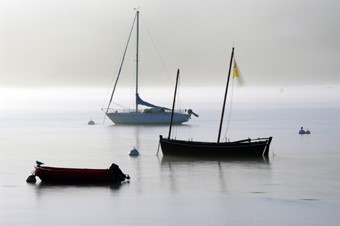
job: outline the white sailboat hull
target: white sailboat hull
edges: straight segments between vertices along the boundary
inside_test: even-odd
[[[140,124],[161,125],[165,125],[170,124],[171,117],[171,113],[167,112],[148,113],[138,112],[109,112],[111,113],[107,113],[107,115],[114,124],[135,124],[133,125]],[[174,113],[173,120],[173,124],[181,124],[188,121],[190,119],[190,115],[189,114],[179,113]]]

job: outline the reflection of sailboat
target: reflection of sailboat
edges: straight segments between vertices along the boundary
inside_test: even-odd
[[[166,156],[162,156],[160,164],[162,175],[171,175],[167,177],[162,177],[162,184],[169,184],[170,189],[173,191],[177,191],[181,190],[181,186],[188,187],[187,183],[182,184],[182,178],[186,178],[190,177],[193,185],[198,181],[204,181],[204,184],[209,187],[212,186],[222,192],[229,192],[233,190],[234,178],[237,178],[244,173],[245,179],[249,174],[256,176],[261,175],[261,179],[271,175],[270,172],[271,167],[270,162],[263,158],[232,158],[210,157],[174,156]],[[206,168],[202,172],[202,165]],[[204,185],[197,189],[203,189]],[[233,176],[234,172],[237,177]]]
[[[217,163],[218,165],[222,163],[224,164],[245,165],[270,165],[270,162],[268,158],[251,158],[253,157],[246,158],[248,157],[242,158],[223,158],[212,156],[199,156],[195,157],[191,156],[180,156],[168,155],[164,155],[161,159],[161,163],[164,167],[168,165],[186,165],[199,164],[206,163],[213,164]]]
[[[136,11],[135,17],[125,50],[118,74],[109,103],[107,109],[103,109],[108,117],[116,124],[169,124],[171,116],[171,109],[155,105],[147,102],[141,99],[139,95],[138,88],[139,64],[139,11]],[[132,32],[136,23],[136,78],[135,105],[135,109],[126,111],[120,111],[111,109],[110,107],[117,84],[122,68],[125,56],[129,43]],[[173,121],[174,124],[180,124],[186,122],[190,119],[191,115],[198,116],[190,108],[188,111],[182,112],[174,112]],[[149,107],[142,110],[138,109],[139,105]]]
[[[168,138],[164,138],[160,134],[160,142],[163,154],[165,155],[184,156],[213,156],[244,157],[268,157],[269,152],[269,148],[272,138],[273,137],[266,138],[250,139],[250,138],[242,140],[230,142],[220,142],[220,137],[223,120],[226,99],[227,95],[229,82],[232,63],[233,61],[234,49],[233,47],[232,51],[229,70],[223,105],[220,124],[218,137],[217,142],[190,141],[170,139],[171,131],[171,122],[170,125]],[[175,102],[175,96],[174,94],[173,109]],[[176,94],[177,84],[176,82],[175,94]],[[179,73],[178,71],[177,78],[178,80]]]

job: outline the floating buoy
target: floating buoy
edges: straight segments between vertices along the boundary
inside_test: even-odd
[[[302,134],[300,135],[305,134],[311,134],[310,130],[307,128],[306,132],[303,128],[302,126],[300,130],[299,129],[299,134]]]
[[[300,130],[299,129],[299,134],[305,134],[306,133],[304,129],[303,128],[302,126]]]
[[[139,154],[138,150],[135,148],[134,148],[130,151],[129,155],[132,156],[138,156]]]
[[[26,180],[27,183],[35,183],[36,181],[36,179],[35,174],[34,176],[33,174],[29,176]]]
[[[88,125],[95,125],[95,122],[92,120],[91,119],[88,123]]]

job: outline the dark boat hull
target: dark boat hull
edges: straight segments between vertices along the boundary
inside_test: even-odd
[[[98,184],[99,183],[115,183],[124,181],[126,179],[126,175],[121,172],[113,170],[107,169],[100,169],[64,168],[56,167],[40,166],[36,166],[34,175],[40,178],[42,182],[48,183],[73,184],[90,183],[88,184],[94,183]]]
[[[210,142],[185,141],[181,140],[176,140],[164,138],[160,135],[160,142],[163,154],[163,155],[174,156],[190,156],[201,157],[205,156],[224,157],[268,157],[269,153],[269,149],[272,137],[266,138],[252,139],[243,140],[232,142],[222,142],[218,143]]]

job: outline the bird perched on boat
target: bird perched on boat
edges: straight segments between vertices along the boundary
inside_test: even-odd
[[[37,166],[39,167],[45,163],[39,162],[41,161],[36,161]]]

